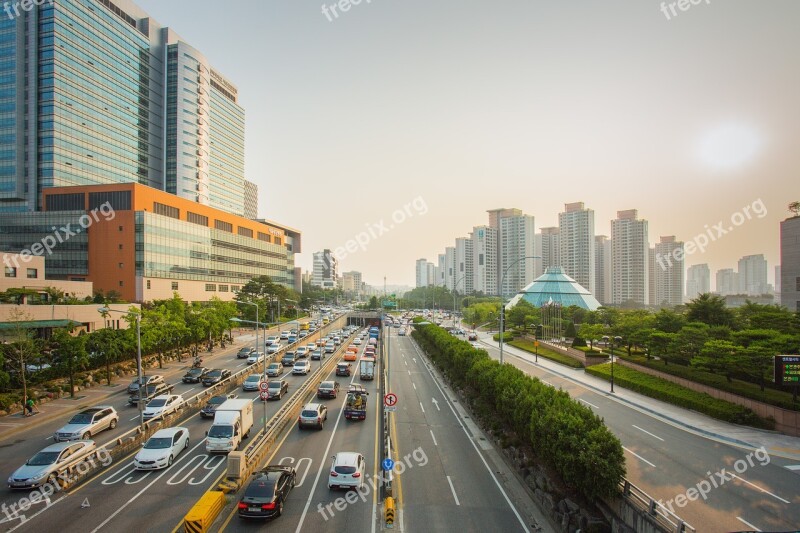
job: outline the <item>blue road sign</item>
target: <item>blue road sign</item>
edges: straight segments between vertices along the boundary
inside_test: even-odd
[[[394,461],[392,459],[388,458],[382,461],[382,467],[384,471],[390,471],[392,470],[394,465]]]

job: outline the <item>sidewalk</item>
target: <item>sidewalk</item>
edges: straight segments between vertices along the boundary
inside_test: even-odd
[[[20,411],[0,418],[0,443],[19,433],[45,424],[57,418],[63,418],[65,422],[68,416],[79,410],[95,405],[103,405],[113,396],[120,394],[127,394],[127,387],[130,382],[130,378],[117,378],[110,387],[106,385],[100,385],[77,392],[74,400],[67,396],[42,404],[36,404],[40,412],[30,417],[25,417]],[[254,333],[246,333],[234,337],[234,342],[221,351],[218,347],[212,354],[201,351],[200,354],[207,360],[212,357],[234,354],[244,344],[253,343],[255,339]],[[191,358],[182,362],[172,361],[164,364],[163,369],[153,368],[149,369],[151,374],[157,373],[164,374],[168,382],[170,377],[181,377],[185,371],[191,364]]]
[[[763,446],[769,454],[790,460],[800,462],[800,438],[788,436],[777,432],[767,431],[720,421],[699,413],[681,408],[628,390],[616,385],[614,394],[609,393],[609,382],[588,374],[581,369],[572,369],[540,356],[536,364],[534,355],[504,343],[504,352],[596,392],[614,400],[673,424],[710,438],[734,445],[749,448],[759,448]],[[478,332],[481,343],[499,349],[499,342],[494,341],[491,334],[484,332]]]

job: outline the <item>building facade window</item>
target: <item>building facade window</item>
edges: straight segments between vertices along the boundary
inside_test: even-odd
[[[187,221],[191,223],[203,226],[208,226],[208,217],[191,212],[187,211]]]
[[[17,269],[14,267],[10,267],[6,266],[5,269],[5,277],[8,278],[16,278],[17,276]]]
[[[224,221],[216,220],[215,221],[215,227],[216,229],[230,233],[233,233],[233,225],[230,223]]]
[[[216,284],[206,284],[206,292],[216,292]]]
[[[27,278],[30,279],[37,279],[38,277],[38,269],[32,268],[28,268],[27,271]]]
[[[153,212],[157,214],[165,216],[176,219],[180,219],[180,211],[178,208],[157,202],[154,202],[153,208]]]
[[[229,286],[227,285],[221,285],[223,284],[219,285],[218,292],[229,292]]]
[[[253,236],[253,230],[243,227],[239,226],[241,227],[238,227],[238,233],[239,235],[252,238]]]
[[[151,289],[151,280],[146,280],[146,287],[147,289]]]
[[[178,290],[179,284],[178,282],[172,282],[171,285],[171,290],[176,291]]]

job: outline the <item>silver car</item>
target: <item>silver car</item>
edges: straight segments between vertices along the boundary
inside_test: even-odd
[[[96,406],[82,411],[72,417],[68,423],[54,433],[54,442],[77,440],[81,439],[85,440],[107,429],[115,429],[119,421],[119,416],[114,408],[110,406]]]
[[[64,471],[69,467],[77,464],[84,460],[96,450],[95,442],[91,440],[78,440],[80,441],[56,443],[49,446],[40,451],[12,474],[7,482],[10,489],[26,489],[35,488],[45,484],[49,481],[57,478],[60,472]]]

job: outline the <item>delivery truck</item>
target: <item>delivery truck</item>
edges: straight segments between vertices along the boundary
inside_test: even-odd
[[[361,358],[359,368],[359,376],[361,380],[374,380],[375,364],[375,357],[367,357],[365,356]]]
[[[362,385],[357,384],[350,385],[346,399],[344,413],[347,420],[365,420],[367,411],[367,398],[368,394]]]
[[[207,453],[228,453],[237,449],[242,440],[248,436],[253,424],[253,402],[248,399],[229,399],[216,408],[213,424],[207,433],[206,448]]]

